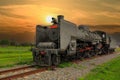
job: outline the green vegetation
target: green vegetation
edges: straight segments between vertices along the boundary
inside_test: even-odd
[[[22,47],[18,46],[20,47],[10,46],[3,46],[5,47],[0,47],[0,68],[3,67],[7,67],[21,64],[28,64],[32,63],[32,54],[30,50],[30,47]]]
[[[75,63],[73,63],[72,67],[76,68],[77,69],[85,69],[86,67],[82,65],[79,65]]]
[[[9,45],[10,44],[8,40],[1,40],[0,43],[0,45]]]
[[[88,75],[83,78],[78,79],[81,80],[119,80],[120,78],[120,56],[112,60],[111,61],[99,66],[91,71]]]
[[[120,52],[120,48],[116,48],[115,50],[116,52]]]
[[[57,66],[61,68],[69,67],[74,63],[70,62],[64,62],[60,64]]]
[[[81,69],[86,68],[85,66],[76,64],[77,63],[68,62],[64,62],[60,64],[59,63],[58,67],[63,68],[68,67],[72,67],[77,69]]]

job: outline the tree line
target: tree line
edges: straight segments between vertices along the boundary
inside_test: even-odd
[[[34,44],[26,42],[21,43],[14,41],[4,40],[0,40],[0,45],[7,46],[33,46]]]

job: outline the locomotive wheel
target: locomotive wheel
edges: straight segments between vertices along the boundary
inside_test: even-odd
[[[104,46],[102,49],[102,54],[107,54],[108,52],[106,48]]]
[[[97,49],[95,50],[94,51],[94,56],[98,56],[99,52]]]
[[[33,59],[34,63],[36,60],[36,52],[34,52],[32,53]]]
[[[109,54],[109,49],[110,45],[105,45],[102,49],[102,54]]]
[[[86,51],[86,54],[88,58],[92,57],[91,53],[90,52],[89,50],[87,53]]]
[[[108,47],[105,47],[103,50],[104,54],[109,54],[109,50]]]
[[[58,65],[60,62],[60,56],[58,56],[54,54],[52,55],[51,56],[52,65]]]
[[[81,60],[85,59],[87,57],[86,52],[81,53],[82,55],[81,56]]]
[[[97,54],[93,51],[90,52],[91,56],[95,56]]]
[[[88,58],[92,57],[92,56],[89,51],[85,51],[87,52],[84,52],[82,57],[84,58]]]
[[[76,58],[78,59],[82,59],[82,53],[76,53]]]

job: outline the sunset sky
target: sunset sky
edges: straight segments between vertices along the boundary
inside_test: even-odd
[[[54,17],[60,14],[64,15],[66,19],[75,23],[78,25],[80,24],[95,25],[120,25],[120,0],[0,0],[0,36],[7,38],[7,36],[10,37],[14,35],[14,36],[21,35],[27,35],[32,36],[35,31],[35,25],[38,24],[47,24],[46,19],[47,16],[54,16]],[[116,27],[107,27],[101,28],[109,32],[120,32],[120,26]],[[95,27],[92,29],[101,29],[100,27]]]

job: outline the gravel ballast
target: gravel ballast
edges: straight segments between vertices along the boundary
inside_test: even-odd
[[[120,55],[120,53],[115,53],[113,54],[106,55],[99,57],[95,58],[81,61],[76,64],[71,65],[70,67],[62,68],[56,68],[56,69],[52,71],[53,70],[49,70],[44,72],[38,73],[31,75],[21,78],[16,79],[19,80],[76,80],[81,77],[82,77],[88,73],[94,68],[98,65],[102,64],[109,61],[114,58]]]

